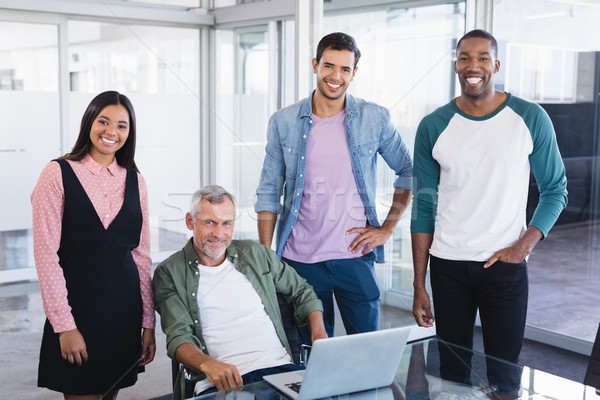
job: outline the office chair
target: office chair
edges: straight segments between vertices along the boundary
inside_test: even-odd
[[[588,365],[586,374],[583,383],[596,388],[596,393],[600,394],[600,326],[599,326]]]
[[[293,363],[298,364],[302,363],[300,355],[301,351],[301,345],[297,328],[294,321],[294,307],[293,303],[286,303],[284,299],[278,294],[278,299],[282,321],[285,333],[292,351],[291,355]],[[172,383],[175,388],[176,379],[180,369],[184,366],[175,360],[172,360]],[[193,389],[190,381],[186,379],[184,398],[188,398],[193,397]]]

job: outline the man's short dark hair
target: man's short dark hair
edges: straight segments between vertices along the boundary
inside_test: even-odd
[[[489,40],[491,44],[494,58],[497,59],[498,57],[498,47],[497,42],[493,35],[486,31],[482,29],[475,29],[465,34],[458,42],[456,46],[456,54],[458,55],[460,46],[463,40],[473,38],[481,38]]]
[[[318,44],[316,54],[316,60],[318,64],[325,50],[330,49],[339,51],[344,50],[348,50],[354,53],[354,67],[355,69],[361,55],[356,42],[352,36],[341,32],[334,32],[323,37]]]

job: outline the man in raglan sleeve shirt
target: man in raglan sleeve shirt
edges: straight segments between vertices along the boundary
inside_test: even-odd
[[[494,76],[500,68],[495,37],[484,30],[475,30],[466,34],[457,44],[454,68],[461,86],[461,95],[422,119],[417,131],[414,153],[414,194],[411,227],[414,270],[414,291],[413,314],[419,326],[433,326],[434,318],[425,284],[428,261],[435,314],[436,333],[440,339],[471,349],[473,345],[473,333],[476,315],[479,310],[486,354],[517,363],[523,340],[528,298],[527,258],[538,241],[545,237],[566,205],[567,197],[565,170],[557,144],[554,129],[548,116],[540,106],[494,88]],[[503,392],[513,392],[519,389],[520,373],[508,373],[492,363],[488,363],[488,377],[490,385]],[[454,357],[440,347],[440,359],[447,362],[442,371],[451,380],[469,382],[469,361],[466,355],[453,366],[448,360]],[[541,195],[530,224],[526,225],[526,209],[531,170]]]

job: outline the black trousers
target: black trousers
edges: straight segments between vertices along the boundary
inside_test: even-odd
[[[473,338],[476,315],[478,309],[481,321],[485,354],[517,364],[523,341],[528,299],[528,281],[526,260],[519,264],[497,262],[487,269],[483,268],[484,262],[459,261],[446,260],[431,256],[430,264],[430,275],[436,324],[436,332],[440,339],[469,349],[473,348]],[[471,359],[468,352],[442,345],[439,348],[442,378],[459,382],[472,383],[471,374]],[[496,361],[491,357],[486,361],[488,384],[497,387],[500,392],[512,392],[519,389],[522,369],[518,366]],[[474,377],[476,384],[484,383],[481,376]]]

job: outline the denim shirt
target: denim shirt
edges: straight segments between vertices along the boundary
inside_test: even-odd
[[[280,258],[298,216],[303,193],[308,139],[313,125],[312,114],[311,96],[276,112],[270,118],[267,135],[266,153],[257,193],[256,212],[267,211],[280,214],[277,229],[277,254]],[[353,173],[369,225],[380,228],[375,205],[377,177],[377,154],[379,153],[397,176],[393,187],[412,190],[412,160],[408,149],[391,122],[389,112],[386,108],[346,94],[345,110],[346,114],[345,127],[346,137]],[[377,263],[384,262],[383,245],[374,249]],[[284,195],[282,207],[280,200]]]

